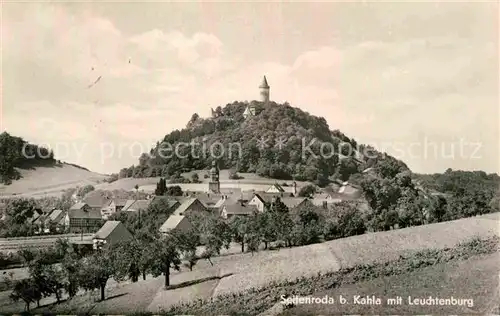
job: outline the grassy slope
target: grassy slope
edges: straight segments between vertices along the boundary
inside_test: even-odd
[[[106,176],[67,164],[53,167],[39,167],[33,170],[20,170],[22,178],[9,185],[0,184],[0,197],[34,196],[33,197],[48,195],[60,195],[64,190],[90,184],[94,185],[106,178]]]
[[[352,300],[354,295],[369,296],[374,295],[381,298],[383,302],[388,298],[399,296],[403,297],[403,304],[398,306],[385,304],[381,305],[324,305],[320,304],[298,305],[294,308],[285,311],[282,315],[358,314],[465,314],[479,313],[484,314],[498,313],[499,293],[500,253],[478,257],[464,261],[442,264],[421,269],[412,273],[380,278],[355,284],[351,284],[335,289],[313,293],[313,297],[323,297],[327,295],[336,299],[340,295]],[[437,296],[441,298],[473,298],[475,307],[468,308],[463,306],[432,306],[434,307],[408,305],[407,300],[408,296],[423,298],[430,296]]]
[[[410,250],[416,250],[430,248],[443,248],[453,246],[474,236],[486,237],[500,234],[498,228],[500,217],[499,213],[485,216],[380,233],[352,237],[315,245],[272,251],[260,252],[254,255],[242,254],[213,258],[214,268],[206,260],[200,261],[193,272],[184,271],[172,278],[172,285],[192,279],[234,273],[232,276],[216,281],[210,281],[174,290],[161,290],[162,276],[154,281],[147,281],[121,287],[119,292],[111,290],[109,295],[129,294],[98,303],[89,303],[86,297],[78,298],[69,304],[60,305],[53,312],[75,313],[81,311],[80,304],[95,305],[93,312],[117,314],[116,306],[120,306],[120,310],[137,310],[138,306],[143,307],[142,311],[158,312],[184,300],[195,300],[229,292],[239,292],[245,289],[262,286],[272,280],[291,280],[308,274],[313,275],[320,271],[335,271],[339,269],[339,262],[343,266],[380,259],[386,260]],[[143,295],[143,290],[139,283],[145,287],[160,285],[156,290],[147,290],[148,295]],[[354,258],[349,261],[345,258]],[[339,261],[334,257],[340,257]]]

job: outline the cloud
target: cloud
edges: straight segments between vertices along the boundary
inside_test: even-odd
[[[455,135],[464,135],[472,139],[480,139],[491,148],[490,156],[498,158],[498,137],[491,133],[492,129],[498,130],[497,86],[496,70],[490,66],[498,61],[497,47],[489,42],[471,42],[464,38],[449,36],[426,38],[409,38],[397,41],[371,39],[345,45],[326,44],[315,49],[306,48],[291,61],[247,59],[232,52],[236,43],[226,43],[210,32],[185,32],[155,28],[134,34],[120,30],[110,19],[85,11],[73,13],[57,5],[22,5],[5,13],[2,31],[4,69],[3,124],[10,132],[36,142],[52,141],[71,142],[88,150],[70,155],[69,160],[101,172],[114,172],[123,167],[137,162],[135,156],[123,153],[103,161],[94,158],[100,156],[100,144],[141,144],[145,150],[153,143],[175,128],[182,128],[194,112],[206,117],[211,108],[237,100],[252,100],[258,98],[258,87],[263,75],[267,76],[271,89],[271,99],[280,102],[287,101],[313,114],[325,117],[332,129],[339,129],[348,135],[362,141],[397,139],[410,142],[420,135],[432,135],[435,139]],[[449,162],[409,161],[409,165],[428,170],[444,169]],[[99,75],[103,77],[94,87],[87,88]],[[249,52],[268,48],[248,46]],[[488,168],[496,168],[491,161],[484,161]],[[466,167],[469,162],[456,162]]]

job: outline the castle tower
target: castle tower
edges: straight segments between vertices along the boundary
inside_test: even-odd
[[[215,161],[212,162],[212,167],[210,171],[210,177],[209,188],[209,192],[216,193],[220,193],[220,187],[219,174],[219,170]]]
[[[270,96],[270,86],[269,86],[265,75],[261,84],[259,87],[260,91],[260,100],[265,103],[269,102]]]

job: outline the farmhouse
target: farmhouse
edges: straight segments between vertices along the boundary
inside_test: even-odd
[[[245,205],[242,203],[236,203],[238,204],[227,205],[223,206],[221,213],[221,217],[225,219],[228,219],[234,216],[248,216],[250,215],[257,214],[259,211],[255,205]]]
[[[287,186],[282,186],[277,183],[276,183],[272,185],[265,191],[266,193],[283,194],[287,193],[288,194],[293,194],[295,197],[297,194],[297,185],[294,181],[291,187]]]
[[[191,223],[188,218],[182,215],[171,215],[162,225],[159,230],[161,233],[165,234],[170,233],[174,231],[177,231],[182,233],[186,233],[194,229],[194,227]]]
[[[175,210],[174,215],[186,215],[190,213],[191,212],[203,212],[207,211],[207,207],[201,202],[196,198],[190,198],[186,200]]]
[[[311,202],[312,204],[317,207],[321,207],[324,209],[328,209],[332,204],[341,202],[343,200],[339,199],[328,198],[324,199],[319,198],[315,198],[311,200]]]
[[[127,202],[127,199],[124,199],[116,198],[112,200],[111,201],[107,207],[111,214],[121,211],[123,209]]]
[[[93,237],[93,243],[94,249],[98,249],[102,247],[108,247],[119,242],[124,241],[128,241],[134,238],[133,236],[123,224],[119,221],[106,221],[103,226],[99,229]]]
[[[248,202],[248,206],[249,205],[255,206],[258,210],[260,212],[264,212],[265,210],[265,205],[266,201],[258,194],[254,194],[253,198]]]
[[[50,230],[54,230],[57,232],[65,231],[64,230],[66,226],[65,217],[66,213],[62,210],[58,209],[54,209],[48,216],[44,216],[43,225],[44,229],[44,233],[48,233],[52,231]]]
[[[285,204],[290,211],[296,209],[300,207],[303,207],[307,205],[313,205],[308,198],[282,198],[280,199],[283,204]]]
[[[65,225],[69,225],[69,233],[92,233],[97,231],[101,227],[102,223],[102,218],[100,210],[92,209],[87,203],[79,202],[72,206],[66,215],[65,221]]]
[[[100,195],[99,193],[101,192],[90,192],[83,200],[82,202],[85,203],[95,210],[102,211],[100,210],[108,205],[109,205],[110,201],[109,197]]]
[[[127,200],[127,201],[122,209],[122,211],[129,212],[138,212],[139,210],[143,211],[147,210],[152,201],[153,200]]]

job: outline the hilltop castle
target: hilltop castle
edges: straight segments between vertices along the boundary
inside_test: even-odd
[[[262,82],[259,87],[260,93],[260,101],[266,104],[269,102],[270,96],[270,87],[268,84],[266,76],[264,76]],[[245,118],[256,115],[256,110],[254,105],[248,105],[243,114]]]
[[[265,75],[260,85],[259,86],[259,101],[263,103],[264,105],[268,104],[268,103],[270,99],[270,87],[267,81],[267,79]],[[256,114],[256,110],[255,105],[251,104],[249,105],[248,105],[243,114],[244,117],[247,118],[251,116],[255,116]],[[216,112],[212,107],[210,110],[210,117],[215,118],[221,115],[220,113],[216,113]]]

